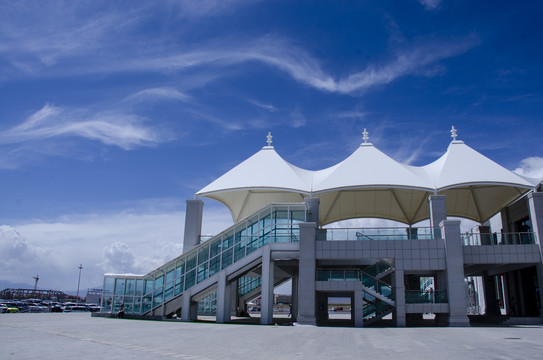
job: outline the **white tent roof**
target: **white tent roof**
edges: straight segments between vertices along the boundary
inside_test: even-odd
[[[420,167],[411,166],[397,162],[376,148],[370,143],[364,143],[345,160],[329,168],[317,171],[306,170],[292,165],[279,156],[272,146],[267,146],[201,190],[195,195],[219,200],[229,208],[236,222],[272,202],[301,202],[306,196],[320,197],[320,225],[351,218],[368,217],[385,218],[411,224],[429,218],[427,199],[430,194],[439,193],[447,196],[447,215],[472,219],[479,222],[486,221],[506,205],[536,186],[541,181],[522,177],[506,169],[472,149],[460,141],[455,140],[450,145],[446,153],[433,163]]]
[[[299,168],[287,162],[277,154],[273,146],[265,146],[258,152],[232,169],[222,176],[198,192],[196,195],[214,199],[224,203],[231,211],[235,222],[243,218],[272,202],[301,202],[311,191],[310,186],[312,175],[311,171]]]

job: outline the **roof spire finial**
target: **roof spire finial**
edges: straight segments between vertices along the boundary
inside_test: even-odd
[[[272,137],[271,132],[268,132],[267,139],[268,148],[269,147],[271,147],[273,135]]]
[[[365,145],[368,142],[369,138],[369,133],[368,133],[366,128],[364,128],[363,135],[363,140]]]
[[[454,140],[455,142],[458,135],[457,134],[457,130],[454,126],[453,124],[451,131],[450,129],[451,135],[451,137],[453,138],[453,142]]]

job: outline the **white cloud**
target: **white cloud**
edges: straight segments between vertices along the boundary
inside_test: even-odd
[[[318,62],[303,50],[292,46],[281,40],[264,38],[250,46],[239,46],[231,45],[231,49],[221,49],[215,47],[211,50],[201,50],[165,57],[143,60],[135,62],[130,66],[132,70],[146,71],[179,70],[205,65],[230,66],[251,61],[257,61],[276,68],[289,74],[292,78],[301,83],[322,91],[350,94],[354,92],[364,91],[378,85],[388,84],[401,77],[409,75],[433,76],[436,72],[434,65],[440,60],[458,55],[463,53],[478,43],[478,38],[471,36],[457,41],[445,42],[432,42],[416,45],[397,52],[392,60],[379,64],[370,64],[364,70],[336,79],[322,70]]]
[[[146,99],[151,100],[158,99],[175,100],[185,102],[191,100],[190,96],[187,95],[173,88],[169,87],[163,87],[159,88],[151,88],[142,90],[135,93],[129,96],[128,99],[132,100],[137,99]]]
[[[424,6],[427,10],[434,10],[438,8],[442,1],[443,0],[418,0],[418,2]]]
[[[85,110],[64,108],[46,104],[43,108],[31,115],[20,124],[12,128],[0,132],[0,144],[14,144],[60,137],[75,136],[97,141],[129,150],[136,147],[152,145],[165,140],[153,129],[143,125],[143,120],[137,116],[114,112],[103,112],[91,113]]]
[[[522,160],[519,165],[514,171],[516,173],[527,177],[534,178],[539,180],[543,179],[543,157],[529,157]]]
[[[269,111],[270,112],[274,112],[278,110],[276,107],[270,104],[263,103],[255,100],[249,99],[246,100],[246,101],[251,104],[255,106]]]
[[[33,283],[32,276],[40,275],[39,287],[72,291],[77,288],[78,265],[82,263],[84,268],[81,277],[81,289],[101,286],[104,273],[128,273],[145,274],[182,253],[182,247],[185,213],[174,208],[181,206],[181,202],[169,199],[141,200],[133,204],[135,208],[129,210],[96,214],[65,215],[52,221],[42,220],[23,221],[17,224],[0,226],[0,279],[14,282]],[[203,234],[216,234],[232,224],[231,216],[222,207],[210,205],[204,212]]]

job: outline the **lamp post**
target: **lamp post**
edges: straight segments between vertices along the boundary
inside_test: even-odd
[[[77,301],[79,304],[79,291],[81,275],[81,271],[83,268],[82,264],[80,264],[79,268],[78,266],[79,272],[78,286],[77,291]]]

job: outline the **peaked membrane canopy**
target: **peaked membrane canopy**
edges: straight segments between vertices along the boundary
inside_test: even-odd
[[[311,196],[320,198],[319,221],[321,225],[352,218],[381,218],[393,220],[411,225],[429,218],[428,196],[432,194],[446,195],[447,215],[470,219],[481,223],[489,219],[507,205],[535,187],[540,181],[520,176],[506,169],[467,146],[461,141],[454,140],[450,145],[446,153],[433,163],[419,167],[402,164],[391,158],[369,143],[364,143],[345,160],[329,168],[317,171],[306,170],[292,165],[279,156],[273,146],[267,146],[202,189],[195,195],[220,201],[229,208],[236,222],[252,214],[270,203],[301,202],[305,198]]]

